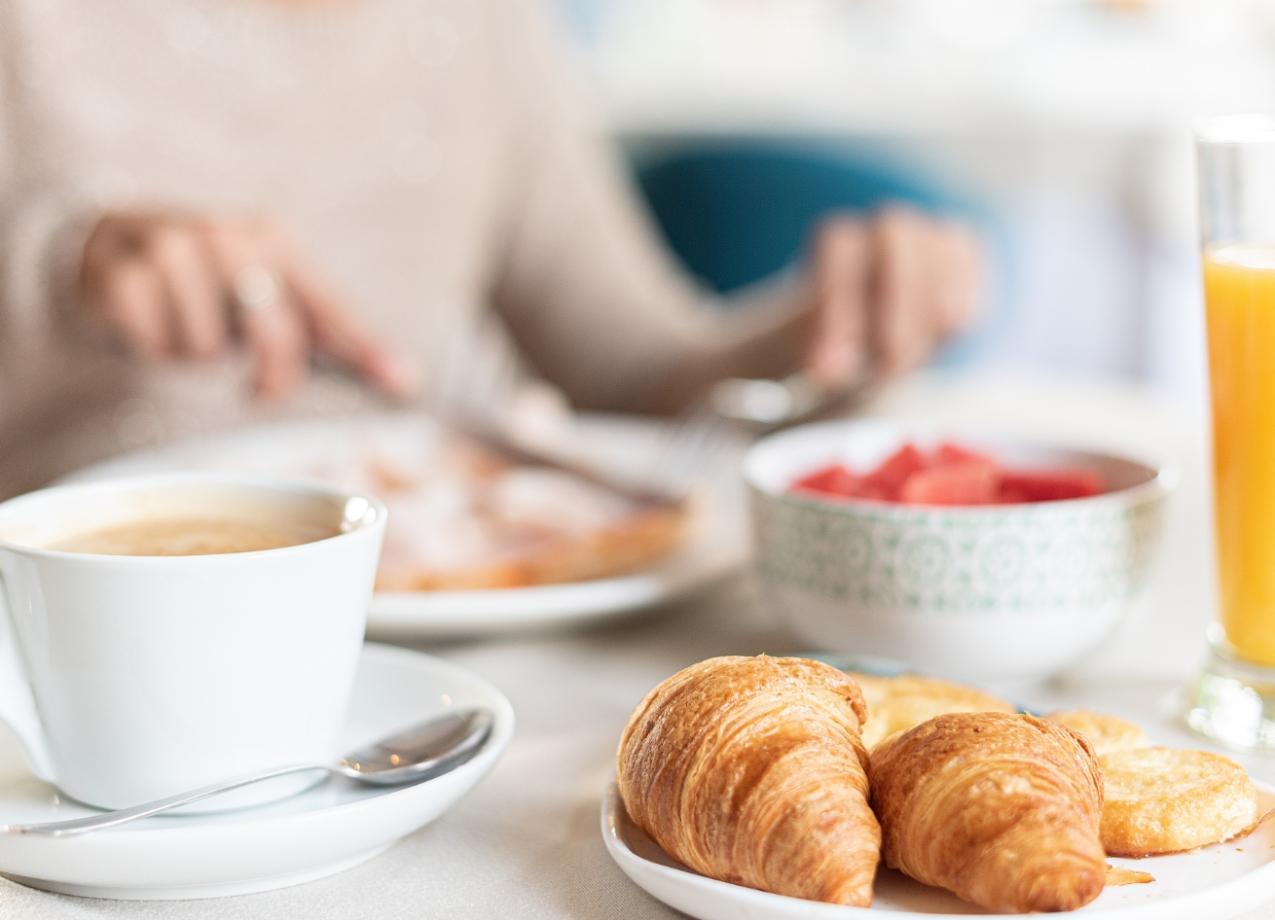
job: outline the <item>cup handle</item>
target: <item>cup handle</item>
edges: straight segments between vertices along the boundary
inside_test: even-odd
[[[42,778],[51,781],[53,777],[42,725],[34,700],[16,635],[16,621],[14,615],[14,604],[4,570],[0,566],[0,719],[13,730],[33,771]]]

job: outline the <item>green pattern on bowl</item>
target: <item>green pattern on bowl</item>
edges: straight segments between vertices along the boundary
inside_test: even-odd
[[[1159,492],[1133,502],[1096,499],[976,509],[941,509],[825,502],[789,496],[777,496],[754,490],[751,500],[758,567],[765,578],[831,600],[879,608],[971,614],[1087,607],[1130,598],[1142,586],[1153,556],[1163,505]]]

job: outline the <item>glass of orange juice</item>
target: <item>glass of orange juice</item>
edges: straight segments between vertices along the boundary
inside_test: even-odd
[[[1187,719],[1192,727],[1224,743],[1241,748],[1275,750],[1275,117],[1233,116],[1207,121],[1196,135],[1203,249],[1202,258],[1212,416],[1214,515],[1220,615],[1210,630],[1210,658],[1188,694]]]

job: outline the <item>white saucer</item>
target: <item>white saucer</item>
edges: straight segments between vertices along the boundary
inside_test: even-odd
[[[866,920],[877,915],[902,920],[961,920],[986,913],[942,890],[924,886],[892,870],[879,870],[871,908],[834,905],[773,894],[707,878],[673,860],[629,819],[613,782],[602,803],[601,830],[608,851],[623,872],[637,885],[662,902],[699,920]],[[1109,864],[1151,873],[1155,882],[1107,888],[1095,901],[1073,913],[1109,920],[1226,920],[1275,898],[1275,822],[1268,821],[1247,838],[1183,854],[1134,860],[1109,858]],[[1262,814],[1275,805],[1275,791],[1260,785]]]
[[[0,875],[30,886],[66,894],[113,899],[186,899],[242,894],[293,885],[335,873],[370,858],[442,814],[484,777],[499,759],[513,732],[514,716],[509,701],[486,681],[458,666],[413,651],[370,644],[363,651],[351,705],[340,740],[343,750],[448,707],[486,706],[497,715],[491,736],[477,756],[447,775],[413,786],[382,790],[334,778],[293,797],[270,805],[231,813],[152,818],[123,828],[63,839],[0,834]],[[54,788],[33,777],[23,764],[14,740],[0,737],[0,823],[58,820],[95,813],[89,808],[61,799]]]

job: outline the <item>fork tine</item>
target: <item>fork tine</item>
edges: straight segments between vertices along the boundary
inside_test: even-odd
[[[480,323],[468,323],[454,335],[455,344],[432,369],[433,385],[426,406],[443,425],[481,437],[508,442],[508,427],[501,423],[498,408],[516,384],[520,372],[511,350],[485,337]],[[682,499],[697,488],[702,477],[712,472],[728,446],[728,422],[703,399],[695,401],[667,424],[667,432],[655,449],[643,485],[653,493]]]
[[[711,460],[721,455],[725,445],[725,422],[704,403],[696,403],[675,419],[652,468],[652,478],[666,489],[672,489],[683,495],[692,492],[698,484],[698,480],[712,469]]]
[[[497,408],[513,389],[518,377],[518,368],[507,346],[484,335],[482,325],[477,322],[467,322],[455,331],[452,338],[455,343],[432,368],[432,388],[425,406],[441,421],[470,429],[499,427]]]

